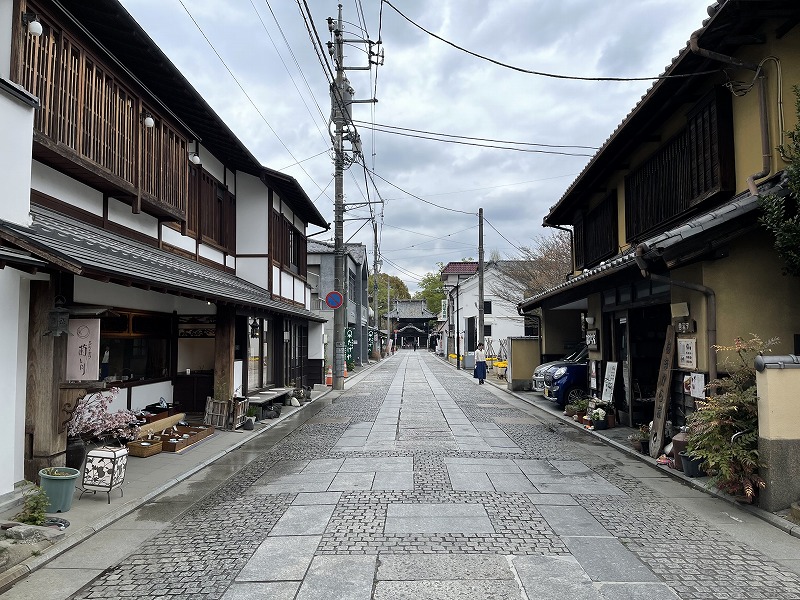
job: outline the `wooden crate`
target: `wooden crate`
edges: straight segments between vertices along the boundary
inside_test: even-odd
[[[214,427],[194,427],[176,426],[167,433],[161,435],[162,447],[165,452],[178,452],[196,443],[214,433]],[[189,437],[182,437],[187,434]]]
[[[132,441],[127,444],[129,455],[139,457],[148,457],[161,452],[162,450],[162,442],[160,438],[154,438]]]
[[[224,429],[227,425],[229,406],[229,402],[225,400],[215,400],[209,396],[207,399],[204,421],[205,424],[214,427]]]

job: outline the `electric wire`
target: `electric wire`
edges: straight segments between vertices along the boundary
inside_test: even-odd
[[[180,4],[196,27],[239,88],[264,122],[289,155],[297,162],[297,159],[263,114],[254,101],[241,84],[238,79],[219,53],[182,0],[179,0]],[[305,169],[302,165],[298,165],[305,174],[320,190],[322,189],[316,181]]]
[[[389,129],[394,129],[402,131],[407,131],[416,133],[446,137],[451,137],[457,139],[496,143],[512,145],[533,146],[549,148],[558,148],[562,149],[571,148],[581,149],[598,150],[599,147],[578,145],[563,145],[523,142],[494,139],[459,135],[429,131],[377,123],[369,123],[354,119],[354,123]]]
[[[519,148],[469,142],[453,139],[443,139],[397,131],[386,130],[376,127],[372,129],[378,132],[432,141],[436,141],[446,143],[463,145],[482,148],[514,151],[527,153],[545,154],[567,156],[591,157],[595,155],[588,153],[567,152],[552,150],[544,150],[528,148]]]
[[[257,15],[262,27],[267,35],[283,65],[299,96],[322,138],[327,143],[329,137],[322,133],[318,123],[306,101],[289,69],[255,5],[254,0],[249,0],[252,6]],[[270,4],[269,0],[265,0],[265,3],[268,8],[299,73],[304,81],[323,123],[327,126],[327,120],[320,106],[315,97],[308,81],[296,57],[277,17]]]
[[[484,215],[484,222],[490,226],[500,237],[508,243],[516,250],[522,254],[525,252],[518,246],[506,238]]]
[[[419,197],[389,181],[376,172],[367,168],[365,164],[364,167],[373,175],[377,177],[389,185],[410,196],[425,203],[440,209],[461,214],[476,215],[477,213],[450,208],[451,207],[442,206]]]
[[[381,0],[381,5],[386,4],[390,7],[409,23],[430,36],[456,49],[480,59],[508,69],[527,74],[558,79],[584,81],[613,81],[617,82],[648,81],[681,78],[691,78],[700,75],[707,75],[721,72],[721,69],[690,73],[641,77],[596,77],[564,75],[526,69],[508,64],[485,56],[462,47],[430,31],[408,17],[388,0]]]

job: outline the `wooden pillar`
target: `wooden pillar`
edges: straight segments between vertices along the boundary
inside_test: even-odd
[[[55,306],[55,293],[53,283],[45,281],[32,281],[30,285],[30,315],[27,366],[25,432],[25,478],[34,482],[41,467],[64,465],[66,444],[66,431],[60,431],[64,419],[61,413],[59,386],[66,368],[66,336],[53,337],[44,335],[47,330],[49,311]]]
[[[214,384],[214,394],[216,400],[231,400],[236,386],[234,380],[234,367],[235,321],[236,317],[235,308],[218,304],[216,318],[215,349]]]

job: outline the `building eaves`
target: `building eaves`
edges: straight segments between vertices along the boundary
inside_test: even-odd
[[[737,219],[755,211],[759,205],[759,196],[753,196],[747,191],[740,194],[730,201],[705,213],[699,215],[667,231],[644,240],[641,247],[645,249],[644,258],[652,261],[679,252],[681,247],[697,242],[707,244],[714,235],[714,231],[732,223]],[[631,248],[625,253],[608,260],[544,292],[522,301],[519,305],[520,310],[528,311],[540,305],[545,300],[589,282],[635,265],[635,249]],[[785,173],[781,173],[759,186],[759,194],[764,195],[783,192],[786,185]]]
[[[167,252],[35,205],[30,208],[34,223],[28,227],[0,220],[0,239],[23,249],[53,267],[84,276],[207,301],[251,308],[257,311],[277,313],[320,322],[325,321],[307,309],[273,300],[268,291],[231,273]]]

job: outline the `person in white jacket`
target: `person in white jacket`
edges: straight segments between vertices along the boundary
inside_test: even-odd
[[[486,361],[486,356],[483,343],[479,343],[474,353],[475,363],[474,374],[473,376],[479,380],[479,384],[484,384],[484,380],[486,379],[487,368]]]

